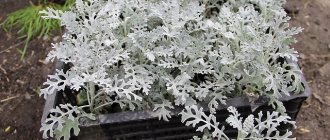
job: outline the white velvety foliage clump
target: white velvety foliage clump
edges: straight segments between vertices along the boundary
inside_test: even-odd
[[[294,125],[292,126],[296,127],[295,122],[290,120],[290,117],[285,115],[281,115],[277,112],[267,112],[266,117],[264,116],[262,112],[258,113],[257,117],[250,115],[243,120],[243,119],[238,112],[236,108],[229,106],[228,111],[232,114],[225,120],[229,125],[238,130],[238,134],[237,139],[242,140],[293,140],[296,138],[290,138],[293,132],[288,131],[281,135],[277,128],[281,123]],[[195,105],[191,106],[186,106],[186,112],[181,113],[183,122],[186,122],[186,125],[191,125],[195,127],[198,123],[200,125],[197,130],[198,131],[203,132],[206,127],[209,130],[213,130],[213,132],[205,137],[202,137],[203,140],[209,140],[217,138],[218,139],[230,140],[223,131],[225,130],[224,125],[220,130],[219,127],[220,123],[216,121],[216,117],[212,114],[208,115],[208,116],[203,112],[203,108],[199,108]],[[195,137],[193,138],[197,140],[201,138]]]
[[[303,89],[300,77],[301,72],[296,65],[297,52],[288,46],[296,41],[291,37],[300,32],[301,28],[289,28],[287,21],[289,20],[282,6],[286,0],[107,0],[76,0],[75,6],[69,11],[64,12],[51,9],[41,12],[45,18],[59,19],[66,30],[62,42],[53,44],[53,49],[49,54],[46,60],[51,61],[57,59],[73,66],[67,71],[58,70],[54,75],[50,75],[41,92],[45,98],[49,95],[68,87],[75,91],[86,92],[89,105],[81,107],[72,107],[81,109],[74,114],[81,114],[83,107],[88,107],[91,113],[96,113],[104,107],[117,103],[123,110],[152,109],[158,117],[167,121],[171,115],[170,109],[183,105],[187,108],[181,112],[183,121],[189,118],[198,118],[186,125],[206,122],[206,126],[198,127],[198,131],[209,129],[216,130],[211,135],[218,138],[226,137],[213,115],[219,104],[225,104],[228,98],[239,96],[255,97],[264,96],[270,98],[269,103],[279,110],[283,114],[285,110],[282,104],[277,100],[283,96],[289,96],[293,93],[300,93]],[[230,108],[233,115],[226,120],[246,138],[258,139],[262,136],[261,132],[266,128],[273,132],[276,127],[250,115],[246,120],[249,126],[247,126],[239,119],[236,110]],[[53,125],[55,121],[43,123],[44,138],[53,137],[53,128],[62,133],[62,120]],[[201,109],[192,106],[199,102],[206,102],[212,115],[206,116]],[[287,116],[279,116],[275,113],[267,114],[267,118],[280,122],[289,122]],[[60,114],[64,106],[50,112]],[[283,138],[289,137],[291,133],[281,136],[276,133],[275,137]],[[63,120],[76,121],[69,116]],[[257,124],[253,124],[254,120]]]

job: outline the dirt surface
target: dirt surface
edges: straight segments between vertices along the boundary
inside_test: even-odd
[[[292,15],[293,19],[291,22],[291,26],[299,26],[304,28],[303,32],[297,36],[298,43],[293,46],[300,54],[300,66],[301,64],[305,76],[312,91],[312,96],[303,105],[297,119],[297,124],[298,128],[296,134],[298,140],[330,140],[330,74],[330,10],[329,12],[330,4],[330,0],[290,0],[287,7],[293,11],[299,11]]]
[[[31,41],[24,61],[20,61],[20,55],[16,49],[18,48],[22,49],[24,40],[16,38],[19,36],[13,34],[7,33],[0,29],[0,108],[0,140],[34,140],[41,139],[41,134],[39,133],[40,123],[40,118],[43,110],[44,100],[38,96],[38,91],[40,87],[45,80],[47,75],[51,70],[51,65],[46,65],[42,62],[50,49],[50,41],[38,39]],[[8,13],[28,5],[30,1],[24,0],[19,0],[15,1],[11,0],[0,0],[0,21],[2,22],[7,14]]]
[[[19,44],[23,40],[19,40],[15,34],[10,34],[0,30],[0,124],[0,140],[22,140],[31,139],[36,140],[42,138],[39,132],[40,122],[44,100],[37,95],[40,87],[45,80],[48,73],[51,73],[52,67],[51,63],[47,65],[42,62],[50,48],[50,42],[53,40],[34,39],[31,43],[24,61],[20,61],[20,56],[15,48],[22,48]],[[297,123],[298,128],[295,133],[298,140],[330,140],[330,106],[330,26],[330,0],[288,0],[287,8],[292,17],[291,26],[302,26],[305,30],[297,36],[298,43],[292,46],[301,54],[300,62],[305,76],[312,90],[313,95],[304,104],[298,116]],[[0,21],[2,21],[8,13],[28,5],[28,1],[24,0],[0,0]]]

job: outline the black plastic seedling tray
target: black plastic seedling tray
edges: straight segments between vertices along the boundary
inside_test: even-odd
[[[130,111],[100,115],[96,115],[96,121],[86,120],[81,120],[80,124],[82,124],[79,136],[70,138],[73,140],[93,140],[91,139],[100,140],[185,140],[190,139],[194,136],[202,134],[197,132],[196,133],[196,128],[185,126],[181,121],[180,116],[176,115],[180,110],[173,110],[174,114],[169,122],[163,121],[152,115],[152,110],[145,110],[143,111]],[[230,129],[231,127],[226,124],[225,121],[229,114],[227,110],[227,106],[233,106],[237,108],[242,117],[246,117],[250,114],[256,114],[260,111],[266,112],[269,111],[273,111],[272,107],[267,105],[267,102],[262,101],[258,108],[253,112],[247,97],[236,97],[228,100],[226,106],[223,105],[219,107],[216,114],[217,120],[222,125],[227,126],[225,133],[230,137],[234,138],[237,134],[236,129]],[[303,77],[303,82],[306,90],[303,93],[286,97],[282,97],[281,100],[286,108],[288,115],[294,120],[295,120],[302,104],[310,95],[310,90]],[[46,119],[49,113],[49,110],[59,104],[63,103],[63,96],[71,92],[66,90],[52,95],[47,99],[42,119],[42,123]],[[279,129],[282,133],[292,129],[291,125],[282,124]],[[75,101],[67,97],[67,102],[73,102]],[[61,67],[61,64],[57,64],[57,67]]]

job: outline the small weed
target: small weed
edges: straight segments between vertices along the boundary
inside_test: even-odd
[[[39,13],[41,11],[49,7],[60,10],[67,10],[74,4],[75,0],[68,0],[62,5],[54,3],[48,2],[44,0],[35,5],[31,1],[29,6],[23,9],[20,9],[9,14],[8,15],[8,16],[0,25],[6,32],[10,32],[13,30],[17,31],[17,34],[20,36],[19,39],[25,39],[25,43],[23,49],[17,49],[21,55],[21,59],[24,59],[29,42],[35,37],[41,37],[45,36],[50,35],[50,33],[56,30],[60,30],[61,29],[60,22],[57,20],[44,20]]]

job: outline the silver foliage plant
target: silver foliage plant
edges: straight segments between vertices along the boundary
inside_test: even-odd
[[[56,59],[72,66],[68,71],[58,70],[54,75],[50,75],[40,94],[45,97],[57,91],[63,90],[67,87],[86,96],[87,104],[80,106],[73,106],[69,104],[63,104],[49,111],[53,114],[42,124],[43,138],[54,137],[68,139],[71,129],[77,136],[79,132],[79,119],[84,117],[95,119],[92,114],[100,113],[104,108],[116,104],[123,110],[151,109],[158,118],[168,121],[171,116],[171,109],[182,106],[186,107],[181,111],[182,121],[188,125],[199,126],[196,131],[211,132],[202,139],[229,139],[224,132],[225,128],[216,121],[215,114],[219,104],[225,104],[228,98],[240,96],[246,96],[252,101],[261,96],[267,97],[270,103],[278,112],[267,113],[264,121],[262,112],[255,116],[251,115],[243,120],[233,106],[227,109],[231,114],[226,121],[240,132],[236,139],[290,139],[291,131],[281,135],[276,129],[280,122],[294,124],[285,113],[285,109],[278,99],[283,96],[289,96],[293,93],[297,94],[304,90],[300,77],[301,72],[296,63],[298,54],[288,46],[295,42],[292,36],[300,32],[302,28],[290,28],[287,22],[289,18],[282,7],[286,0],[107,0],[76,0],[75,6],[69,11],[64,12],[51,9],[41,12],[46,19],[58,19],[66,29],[62,42],[53,44],[53,49],[46,58],[47,62]],[[208,103],[209,116],[205,114],[202,109],[195,105],[201,102]]]

